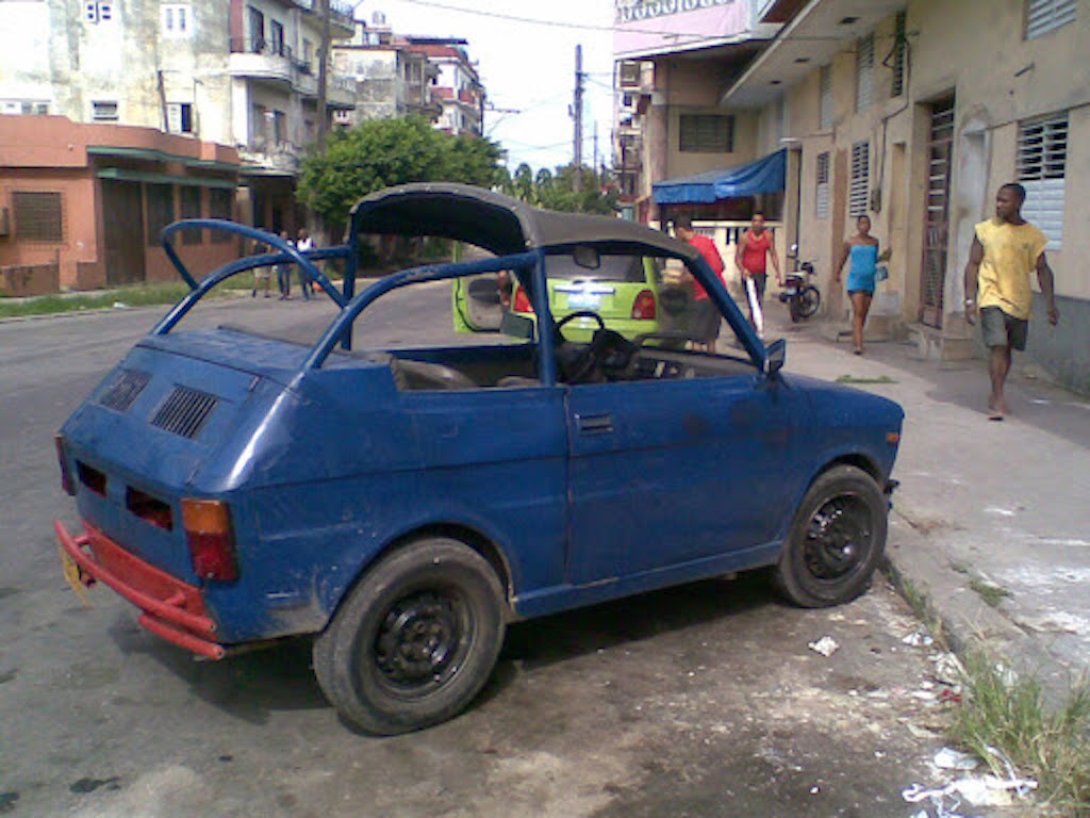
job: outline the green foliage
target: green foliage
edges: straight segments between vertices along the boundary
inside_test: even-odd
[[[354,128],[331,134],[325,152],[307,157],[302,164],[299,182],[299,199],[329,224],[343,223],[351,207],[362,197],[386,187],[414,182],[446,181],[459,182],[492,188],[503,180],[498,168],[504,153],[499,145],[487,139],[452,135],[436,130],[422,117],[370,120]]]
[[[1007,776],[1005,765],[990,748],[996,748],[1009,758],[1018,773],[1039,780],[1038,797],[1065,815],[1080,816],[1090,814],[1090,691],[1084,682],[1074,686],[1066,700],[1056,710],[1046,708],[1041,683],[1032,677],[1012,679],[1011,674],[986,655],[976,653],[965,658],[967,696],[956,717],[952,732],[960,744],[986,760],[996,775]]]
[[[518,166],[511,178],[509,194],[531,204],[545,209],[570,212],[611,215],[617,211],[617,193],[600,177],[590,169],[584,167],[578,171],[571,165],[558,168],[554,171],[544,168],[539,169],[536,174],[528,164],[524,163]],[[575,190],[576,177],[580,179],[580,191]]]

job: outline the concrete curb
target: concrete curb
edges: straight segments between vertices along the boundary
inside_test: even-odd
[[[1079,681],[1077,672],[1058,661],[1034,635],[1019,627],[999,610],[987,604],[968,584],[974,577],[971,568],[952,565],[943,555],[941,547],[918,529],[910,509],[894,507],[890,516],[889,537],[882,569],[902,597],[915,607],[922,603],[924,610],[918,612],[953,652],[961,658],[979,651],[1013,669],[1020,677],[1037,679],[1041,684],[1046,704],[1054,709],[1064,703],[1073,685]]]

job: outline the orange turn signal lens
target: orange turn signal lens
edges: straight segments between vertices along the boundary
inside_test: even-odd
[[[901,436],[899,432],[886,432],[886,441],[888,444],[895,445],[899,443]]]
[[[190,499],[186,498],[181,501],[184,528],[188,532],[207,534],[211,533],[222,534],[230,531],[230,520],[229,507],[223,501]]]

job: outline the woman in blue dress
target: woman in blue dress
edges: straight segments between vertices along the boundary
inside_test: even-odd
[[[888,257],[888,251],[879,257],[879,241],[870,235],[871,221],[867,215],[860,215],[857,220],[857,233],[844,243],[842,255],[835,276],[835,281],[839,283],[844,266],[850,258],[851,262],[847,282],[847,290],[852,306],[853,313],[852,330],[854,354],[863,355],[863,331],[875,289],[878,262]]]

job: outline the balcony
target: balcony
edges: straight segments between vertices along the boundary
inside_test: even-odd
[[[290,48],[258,38],[231,38],[228,71],[230,76],[281,82],[288,85],[292,83],[295,67]]]
[[[330,21],[334,36],[351,36],[355,31],[353,4],[342,0],[330,0],[329,4],[330,10]],[[291,0],[297,7],[317,15],[320,10],[319,0]]]
[[[330,74],[327,87],[327,107],[350,110],[356,108],[357,96],[357,81],[350,76]]]
[[[293,176],[298,174],[300,163],[300,149],[292,143],[286,142],[275,144],[261,137],[256,137],[249,145],[237,147],[239,155],[245,165],[258,166],[264,170]]]

